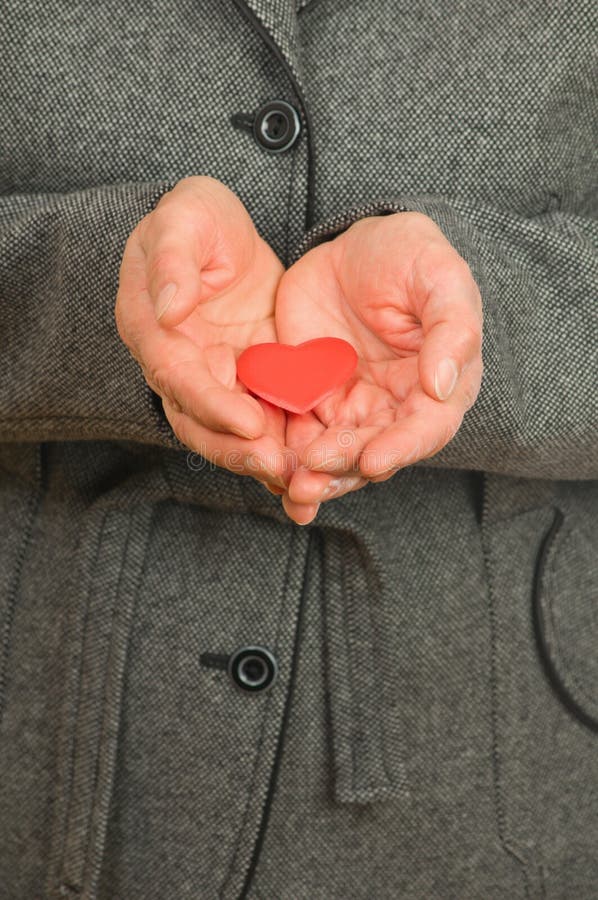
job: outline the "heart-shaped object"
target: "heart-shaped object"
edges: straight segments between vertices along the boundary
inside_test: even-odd
[[[351,344],[339,338],[323,337],[310,340],[295,346],[273,342],[256,344],[246,349],[239,357],[237,363],[237,372],[239,379],[251,392],[268,401],[291,412],[304,413],[311,409],[345,383],[355,369],[358,359],[357,353]]]

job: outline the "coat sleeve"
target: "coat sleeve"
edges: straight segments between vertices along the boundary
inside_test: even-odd
[[[598,248],[598,222],[594,219],[558,211],[527,218],[471,201],[432,195],[381,200],[346,211],[310,229],[293,252],[291,263],[320,242],[332,239],[362,217],[417,210],[433,219],[470,267],[481,293],[484,317],[483,350],[484,371],[480,393],[454,438],[437,455],[417,465],[486,471],[524,477],[563,479],[589,479],[598,477],[598,330],[597,326]]]
[[[175,447],[180,446],[137,365],[118,335],[114,315],[119,270],[124,246],[131,231],[175,182],[115,184],[60,194],[19,194],[0,197],[0,279],[2,352],[0,356],[0,441],[38,441],[84,439],[124,439]]]

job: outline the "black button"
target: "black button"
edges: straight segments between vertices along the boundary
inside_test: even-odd
[[[264,647],[256,646],[244,646],[232,653],[228,662],[228,674],[236,685],[244,690],[253,692],[266,690],[274,681],[278,672],[278,665],[276,659],[272,653]]]
[[[253,130],[255,138],[263,147],[273,152],[281,152],[287,150],[296,142],[302,127],[298,113],[292,105],[283,100],[278,99],[269,102],[259,109],[254,117]]]

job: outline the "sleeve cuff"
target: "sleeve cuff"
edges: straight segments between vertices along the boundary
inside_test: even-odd
[[[291,253],[289,261],[289,267],[311,249],[320,244],[333,239],[346,230],[355,222],[369,216],[389,215],[394,213],[414,211],[413,207],[408,207],[398,200],[379,199],[370,203],[352,207],[319,224],[315,225],[307,231]]]

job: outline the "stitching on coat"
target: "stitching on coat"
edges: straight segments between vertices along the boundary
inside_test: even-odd
[[[94,779],[86,824],[87,835],[83,853],[84,877],[85,882],[85,871],[89,863],[90,849],[92,838],[94,813],[98,802],[97,792],[98,788],[101,753],[106,729],[106,711],[107,707],[106,688],[113,658],[115,641],[114,628],[114,618],[120,594],[123,574],[132,532],[133,509],[128,511],[127,522],[127,533],[125,543],[120,558],[119,573],[114,595],[111,617],[110,642],[107,657],[104,667],[101,691],[98,696],[101,707],[100,728],[97,743],[97,751],[94,769]],[[148,523],[146,550],[149,543],[149,535],[150,529]],[[137,586],[136,595],[138,594],[140,578]]]
[[[482,537],[482,548],[487,578],[487,587],[486,596],[489,616],[490,634],[490,660],[491,732],[493,764],[492,768],[497,827],[499,839],[505,851],[519,863],[524,881],[524,893],[526,898],[530,898],[530,889],[527,862],[523,853],[515,848],[506,837],[506,816],[503,796],[500,755],[498,740],[498,691],[497,668],[497,650],[499,635],[494,578],[493,579],[494,561],[490,544]],[[488,491],[487,478],[485,474],[484,479],[484,492]],[[482,525],[482,535],[491,524]]]
[[[308,169],[307,182],[307,198],[305,222],[305,228],[309,229],[313,223],[316,187],[316,153],[310,111],[304,93],[301,75],[294,69],[289,60],[289,52],[298,56],[297,49],[290,41],[283,47],[272,35],[269,25],[243,0],[233,0],[235,5],[253,28],[265,42],[267,46],[275,57],[281,64],[286,75],[299,101],[301,118],[307,137]]]
[[[237,832],[237,837],[231,855],[229,867],[219,890],[219,897],[223,896],[224,891],[231,878],[234,864],[237,857],[242,834],[244,833],[249,813],[249,806],[254,794],[254,787],[257,775],[257,770],[261,755],[266,725],[269,717],[269,708],[272,702],[273,692],[269,691],[262,718],[259,740],[257,745],[251,777],[247,792],[247,797],[240,826]],[[283,586],[281,593],[283,599],[279,607],[279,613],[275,645],[275,649],[279,647],[279,642],[282,617],[280,613],[286,604],[289,586],[291,565],[294,555],[294,547],[296,542],[297,532],[293,529],[291,533],[291,539],[289,543],[289,550]]]
[[[394,785],[394,778],[388,770],[388,748],[384,725],[385,717],[380,711],[380,700],[382,693],[380,686],[380,669],[372,659],[373,667],[374,694],[378,711],[377,719],[382,743],[382,760],[383,770],[390,787]],[[373,649],[376,653],[380,644],[376,621],[372,607],[372,602],[366,603]],[[367,573],[368,560],[366,550],[358,540],[358,551],[363,571]],[[373,596],[383,595],[384,588],[376,572],[373,580],[378,590],[372,591]]]
[[[354,676],[352,666],[349,635],[348,634],[348,614],[342,615],[345,652],[347,660],[347,666],[349,677],[349,685],[351,700],[352,720],[355,713],[355,707]],[[340,568],[341,581],[342,587],[341,604],[344,600],[347,604],[347,610],[353,603],[353,596],[350,592],[349,582],[346,577],[346,567],[343,560],[339,537],[335,534],[335,541],[337,545],[335,550]],[[356,763],[356,741],[353,732],[353,724],[351,721],[350,726],[350,732],[348,736],[352,762],[351,783],[352,789],[355,794],[356,791],[355,779]]]
[[[110,806],[114,785],[118,744],[118,730],[120,723],[123,693],[126,675],[126,666],[129,656],[129,645],[140,593],[140,586],[143,582],[146,573],[150,546],[155,518],[155,505],[150,505],[145,514],[147,519],[143,533],[140,565],[134,586],[130,590],[129,611],[124,644],[122,651],[122,668],[118,673],[117,687],[118,691],[118,701],[117,708],[118,718],[117,731],[114,743],[114,756],[109,762],[108,777],[105,781],[104,792],[99,794],[93,812],[98,811],[95,822],[91,821],[90,838],[93,834],[96,853],[95,858],[89,858],[90,862],[89,890],[91,897],[95,898],[97,894],[97,883],[101,876]],[[131,510],[129,518],[131,535],[135,526],[135,510]],[[113,629],[109,655],[111,660],[114,644],[114,631]],[[100,829],[101,851],[97,854],[98,829]],[[105,725],[108,703],[104,702],[104,717],[101,725]],[[125,571],[126,552],[124,552],[121,572]],[[115,598],[115,609],[119,598]],[[113,900],[119,900],[118,896]]]
[[[22,532],[23,536],[19,550],[15,560],[13,576],[8,592],[0,651],[0,725],[2,722],[6,700],[6,692],[8,676],[8,662],[10,656],[14,616],[19,595],[23,567],[32,536],[35,523],[43,494],[43,445],[39,446],[36,464],[37,490],[32,491],[29,499],[24,526]]]
[[[551,506],[551,501],[547,500],[546,501],[522,510],[518,510],[497,518],[493,518],[489,524],[492,526],[499,524],[503,524],[515,520],[519,517],[525,516],[533,512],[539,512],[544,511]]]
[[[389,770],[388,759],[388,746],[384,724],[384,716],[380,710],[380,700],[381,694],[379,669],[375,664],[375,654],[379,645],[379,637],[371,603],[367,602],[366,614],[369,622],[369,638],[373,652],[371,674],[373,686],[373,695],[376,706],[376,726],[379,730],[380,748],[380,759],[387,785],[379,785],[375,781],[357,787],[355,779],[356,771],[356,742],[353,729],[349,737],[352,761],[351,783],[353,794],[365,802],[375,797],[386,796],[396,787],[402,788],[406,796],[408,791],[404,775],[400,770],[396,775]],[[354,674],[353,661],[348,634],[348,620],[352,611],[355,607],[355,596],[351,582],[347,577],[348,567],[345,563],[339,546],[338,550],[340,560],[343,595],[346,599],[346,613],[343,617],[345,642],[352,706],[353,711],[358,708],[361,722],[361,705],[355,702],[356,693],[354,687],[356,680]],[[372,578],[368,577],[367,568],[370,561],[366,550],[361,541],[353,539],[353,544],[370,589],[372,585]],[[381,588],[377,573],[373,580],[375,585],[370,594],[375,595]],[[371,767],[367,774],[372,774]]]
[[[289,242],[291,215],[292,200],[293,196],[297,166],[298,147],[296,147],[291,159],[291,164],[290,181],[287,204],[286,238],[285,239],[285,267],[288,267],[289,257]]]
[[[77,676],[75,707],[71,716],[73,734],[70,743],[70,752],[65,774],[66,788],[68,792],[62,825],[62,843],[58,871],[58,879],[62,883],[65,866],[67,835],[69,828],[69,821],[73,796],[74,782],[73,776],[74,772],[78,733],[79,710],[80,706],[82,677],[84,662],[85,638],[88,632],[89,607],[92,590],[93,576],[97,567],[107,515],[104,511],[99,528],[92,565],[87,574],[87,587],[85,601],[85,609],[81,635],[79,668]],[[73,890],[72,885],[69,890]]]

